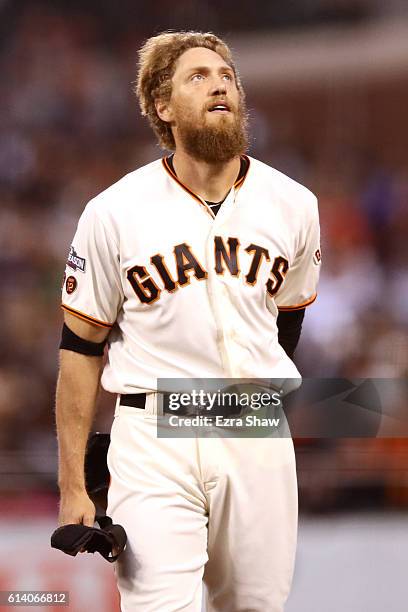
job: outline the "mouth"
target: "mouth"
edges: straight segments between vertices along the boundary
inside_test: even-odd
[[[219,113],[224,114],[229,113],[231,112],[230,108],[228,104],[224,102],[221,102],[214,104],[208,108],[208,111],[212,113]]]

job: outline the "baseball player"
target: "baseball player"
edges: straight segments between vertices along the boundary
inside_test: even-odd
[[[228,46],[215,35],[193,32],[172,32],[150,38],[139,51],[139,71],[136,90],[143,115],[147,117],[162,147],[174,152],[127,175],[86,204],[69,253],[63,290],[64,327],[62,335],[56,413],[59,448],[60,524],[77,523],[93,526],[95,508],[86,494],[83,471],[85,446],[94,414],[105,344],[109,347],[101,381],[104,388],[117,396],[108,460],[111,479],[107,513],[127,531],[128,545],[115,567],[123,612],[200,612],[203,580],[208,587],[207,608],[208,612],[281,612],[290,589],[295,555],[297,527],[297,487],[293,446],[291,438],[239,438],[229,437],[157,438],[157,419],[161,416],[156,383],[159,378],[296,378],[300,376],[291,358],[300,334],[305,307],[315,300],[320,261],[317,197],[301,185],[245,153],[247,146],[247,116],[243,89]]]

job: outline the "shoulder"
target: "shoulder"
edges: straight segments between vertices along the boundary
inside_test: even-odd
[[[90,202],[93,206],[109,208],[111,206],[116,206],[122,202],[132,198],[134,202],[140,190],[143,191],[154,186],[158,177],[163,175],[162,168],[162,160],[158,159],[127,174],[93,198]]]
[[[139,201],[141,196],[156,186],[163,176],[161,159],[158,159],[127,174],[97,195],[88,202],[84,212],[90,215],[95,215],[103,219],[108,220],[119,215],[123,212],[130,206],[134,206]]]
[[[307,214],[316,214],[318,206],[316,195],[306,187],[283,173],[265,163],[249,156],[253,184],[254,183],[274,199],[291,208],[294,207],[298,213],[302,210]]]

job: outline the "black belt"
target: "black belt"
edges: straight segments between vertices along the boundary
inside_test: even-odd
[[[188,406],[181,406],[174,412],[165,408],[165,412],[181,416],[195,416],[200,415],[210,417],[208,418],[214,417],[218,414],[224,416],[240,416],[242,413],[247,411],[247,409],[242,410],[239,407],[234,409],[230,408],[229,410],[225,407],[219,410],[215,407],[212,412],[207,412],[197,407],[193,408]],[[128,406],[141,409],[145,409],[146,405],[146,393],[137,393],[135,394],[121,394],[119,404],[123,406]]]
[[[146,405],[146,393],[138,393],[136,394],[121,394],[119,404],[124,406],[128,406],[141,409],[145,409]],[[187,407],[182,406],[178,409],[176,414],[185,416],[191,414],[191,413]],[[168,412],[171,414],[171,411]]]
[[[120,397],[120,405],[129,406],[141,409],[145,409],[146,405],[146,393],[138,393],[136,394],[122,394]]]

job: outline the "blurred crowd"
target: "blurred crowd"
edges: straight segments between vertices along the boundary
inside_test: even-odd
[[[0,220],[1,333],[0,354],[0,445],[3,461],[3,472],[14,473],[19,449],[30,449],[30,465],[19,467],[27,473],[50,469],[45,454],[54,452],[53,404],[62,316],[59,307],[61,282],[68,250],[80,214],[87,201],[127,172],[162,155],[140,113],[130,85],[135,78],[136,51],[145,37],[151,34],[139,25],[125,29],[121,37],[105,6],[97,16],[78,7],[74,12],[55,11],[50,4],[26,3],[26,8],[13,15],[13,27],[4,35],[0,55],[2,94],[0,101],[0,175],[1,197]],[[327,151],[316,146],[308,160],[294,144],[288,150],[263,137],[262,123],[277,120],[258,111],[247,92],[255,136],[250,153],[307,184],[318,196],[321,210],[323,265],[318,301],[308,309],[296,361],[306,376],[371,377],[405,377],[408,369],[408,180],[401,167],[386,167],[361,153],[353,178],[324,163]]]

